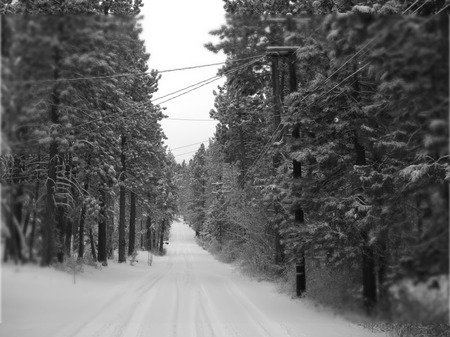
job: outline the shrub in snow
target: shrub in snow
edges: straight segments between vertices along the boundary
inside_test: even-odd
[[[130,257],[130,265],[132,265],[132,266],[137,262],[138,262],[136,258],[138,254],[136,250],[135,249]]]
[[[55,264],[55,269],[63,271],[68,273],[73,274],[73,279],[74,285],[76,282],[76,275],[84,271],[83,266],[83,261],[78,259],[74,257],[69,257],[65,262],[61,263]]]
[[[448,323],[449,313],[449,275],[441,275],[439,276],[434,276],[423,282],[418,282],[411,279],[405,279],[397,283],[390,287],[391,301],[393,314],[395,321],[429,323]]]
[[[362,300],[360,286],[361,288],[359,265],[353,261],[345,261],[335,267],[327,263],[322,259],[311,259],[306,259],[307,291],[307,296],[320,304],[332,307],[339,310],[343,309],[358,310],[361,306]]]

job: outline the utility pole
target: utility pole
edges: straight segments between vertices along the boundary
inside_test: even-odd
[[[274,52],[273,53],[268,50],[266,55],[271,56],[272,70],[272,78],[273,100],[273,130],[274,134],[278,132],[281,120],[282,106],[281,97],[280,78],[280,74],[279,57],[278,53]],[[277,265],[283,262],[284,258],[283,248],[281,242],[279,223],[275,223],[274,226],[274,240],[275,252],[274,261]],[[280,153],[275,153],[273,157],[273,174],[275,177],[277,168],[280,166],[281,162]],[[279,206],[275,201],[274,206],[274,210],[275,214],[279,214],[281,210]],[[275,141],[279,141],[280,140],[279,136]]]
[[[267,48],[266,53],[267,55],[272,57],[272,75],[274,112],[273,121],[274,130],[276,131],[281,121],[281,92],[279,80],[279,58],[283,57],[288,60],[289,82],[289,91],[293,92],[297,91],[297,81],[295,63],[295,51],[300,47],[292,46],[272,46]],[[301,296],[306,290],[305,256],[303,249],[296,261],[296,292],[297,296]],[[295,222],[301,227],[304,223],[304,213],[300,205],[297,205],[294,211]],[[301,177],[301,163],[293,159],[293,177],[294,181]],[[299,129],[294,127],[293,138],[299,138],[300,136]],[[279,165],[279,157],[275,154],[274,161],[274,169]],[[279,234],[279,230],[275,233]]]

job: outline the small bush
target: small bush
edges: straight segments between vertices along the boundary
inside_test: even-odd
[[[306,259],[306,272],[307,296],[320,304],[334,308],[339,310],[344,309],[359,311],[361,307],[361,290],[360,273],[351,266],[350,263],[343,263],[339,268],[330,266]]]
[[[427,281],[421,282],[415,281],[411,279],[405,279],[397,283],[390,287],[390,295],[391,309],[394,321],[407,323],[416,322],[423,324],[435,324],[448,323],[449,311],[449,294],[448,296],[449,280],[448,275],[430,277]]]
[[[76,282],[76,275],[83,272],[84,271],[83,266],[83,261],[79,259],[77,259],[73,257],[69,257],[67,260],[62,263],[58,263],[53,266],[57,270],[63,271],[73,275],[73,280],[75,284]]]

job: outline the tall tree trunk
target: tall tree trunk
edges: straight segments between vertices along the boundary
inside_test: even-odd
[[[159,232],[161,228],[161,225],[156,225],[155,227],[152,231],[151,234],[152,238],[151,243],[152,241],[152,247],[154,247],[154,249],[157,249],[158,245],[157,242],[159,238]],[[156,224],[156,222],[154,223]]]
[[[72,246],[73,234],[73,225],[74,227],[73,221],[69,218],[67,218],[66,223],[65,233],[64,248],[64,255],[70,257],[71,255]]]
[[[144,243],[143,226],[143,222],[142,215],[141,213],[140,224],[140,245],[141,249],[144,249]]]
[[[98,261],[102,263],[103,266],[107,266],[107,228],[106,205],[106,192],[104,187],[100,187],[100,218],[98,224]]]
[[[369,243],[367,230],[363,229],[362,236],[363,241],[362,252],[362,269],[363,291],[363,303],[366,309],[367,313],[371,313],[373,308],[377,301],[377,294],[375,260],[375,255],[373,247]],[[356,158],[355,165],[366,165],[365,147],[359,144],[357,133],[354,134],[354,142]]]
[[[86,210],[86,206],[87,205],[83,204],[81,211],[79,223],[79,235],[78,254],[78,260],[82,260],[84,255],[84,244],[85,224]]]
[[[135,249],[135,239],[136,233],[135,229],[136,209],[136,195],[135,193],[131,191],[130,194],[130,220],[129,233],[128,254],[130,256],[132,255]]]
[[[273,107],[273,124],[272,128],[274,133],[278,129],[281,122],[281,113],[282,109],[281,94],[279,71],[279,56],[272,56],[272,73]],[[276,170],[280,164],[281,158],[279,153],[276,153],[273,158],[273,174],[276,175]],[[280,141],[280,137],[276,137],[276,141]]]
[[[57,249],[56,254],[58,262],[60,263],[64,262],[64,243],[65,233],[64,233],[67,226],[66,221],[65,207],[61,205],[58,205],[56,211],[56,220],[57,246],[56,244]]]
[[[58,262],[62,263],[64,261],[64,257],[68,257],[70,253],[71,238],[72,230],[72,224],[68,216],[67,207],[63,205],[59,205],[57,208],[57,231],[58,237],[57,244],[57,254]],[[61,172],[64,167],[64,174],[66,179],[70,181],[71,170],[70,155],[66,156],[67,163],[62,159],[64,158],[62,154],[59,154],[59,169]],[[69,198],[65,197],[61,200],[63,204],[67,204]],[[74,192],[72,186],[72,195]]]
[[[34,261],[33,249],[35,237],[36,229],[36,222],[38,214],[37,209],[34,210],[33,218],[31,224],[31,229],[29,245],[29,259],[30,261]]]
[[[146,250],[151,251],[152,249],[152,234],[151,223],[151,219],[149,215],[146,220]]]
[[[58,144],[56,139],[52,138],[50,142],[49,150],[48,177],[46,181],[46,199],[45,216],[43,222],[43,254],[41,262],[42,265],[46,266],[51,264],[55,255],[55,239],[56,217],[56,206],[55,202],[56,196],[57,167],[58,163]],[[59,83],[55,82],[52,93],[52,101],[50,111],[50,122],[53,124],[59,124],[59,119],[58,113],[60,101],[58,85]],[[55,46],[53,53],[54,64],[53,77],[54,81],[60,79],[60,65],[61,59],[59,47]]]
[[[3,204],[3,213],[5,214],[8,230],[10,234],[6,242],[5,249],[4,262],[7,262],[9,257],[13,257],[15,265],[16,263],[17,265],[20,259],[19,257],[20,245],[20,240],[18,231],[17,220],[15,217],[10,205],[7,205],[5,201]]]
[[[40,174],[39,174],[41,166],[40,165],[41,157],[40,153],[40,149],[39,147],[38,154],[38,167],[36,171],[36,182],[34,196],[34,205],[33,216],[31,226],[31,230],[29,246],[29,260],[32,261],[34,260],[33,251],[36,229],[36,225],[38,213],[38,203],[40,192],[39,194],[40,188]]]
[[[22,229],[23,236],[27,237],[26,236],[28,231],[28,229],[30,222],[32,211],[31,209],[27,211],[26,216],[24,221],[23,230]]]
[[[108,228],[109,226],[108,235],[108,241],[107,246],[108,258],[113,259],[114,255],[113,243],[114,223],[114,209],[113,211],[114,205],[114,199],[110,196],[108,194],[107,199],[107,204],[110,209],[108,213]]]
[[[73,248],[74,234],[76,231],[75,223],[72,219],[70,215],[69,216],[68,211],[66,208],[65,213],[65,230],[64,249],[64,253],[67,257],[71,257],[73,252]],[[70,191],[72,196],[76,196],[75,185],[77,184],[75,171],[71,152],[67,156],[67,162],[66,166],[65,175],[67,180],[72,182]],[[65,199],[67,203],[67,198],[65,198]]]
[[[389,247],[388,243],[389,233],[389,227],[387,226],[383,228],[380,238],[380,242],[378,245],[377,254],[376,254],[378,270],[377,273],[377,300],[379,304],[383,306],[381,309],[386,313],[390,310],[388,300],[389,296],[388,291],[388,286],[386,286],[386,278],[388,270],[388,259]]]
[[[90,226],[89,231],[89,235],[91,247],[92,257],[94,262],[98,261],[97,260],[97,256],[96,251],[94,238],[92,229]]]
[[[372,312],[373,308],[377,302],[377,276],[375,260],[375,252],[373,247],[369,243],[368,232],[364,228],[361,234],[363,239],[362,256],[362,270],[363,292],[363,303],[368,314]],[[356,165],[361,166],[367,165],[365,152],[365,148],[359,141],[357,132],[355,130],[354,137],[354,146],[356,158],[355,163]],[[359,102],[361,98],[359,76],[356,72],[354,76],[353,91],[352,95],[355,100]],[[355,58],[353,66],[355,72],[358,68],[358,60]]]
[[[281,98],[281,93],[282,89],[280,86],[280,61],[278,56],[272,56],[272,79],[273,101],[273,131],[274,133],[278,132],[279,127],[281,120],[281,113],[282,109]],[[272,226],[272,231],[274,235],[274,264],[281,264],[284,259],[283,248],[281,243],[281,239],[279,230],[279,223],[274,223]],[[275,176],[277,173],[277,169],[281,162],[281,158],[280,153],[276,152],[273,157],[273,175]],[[276,201],[274,203],[274,213],[278,214],[282,211]],[[280,141],[280,137],[276,137],[276,141]]]
[[[79,235],[78,256],[78,260],[82,260],[84,256],[85,244],[84,238],[85,236],[85,224],[87,207],[85,201],[83,201],[80,217],[79,224]],[[85,197],[88,192],[89,186],[89,177],[88,175],[84,183],[84,189],[83,194]],[[89,168],[91,163],[90,156],[89,156],[87,160],[87,167]]]
[[[164,236],[166,220],[163,219],[161,223],[161,228],[159,241],[159,250],[160,254],[163,254]]]
[[[11,216],[7,217],[10,223],[10,234],[11,232],[10,245],[11,250],[10,253],[14,256],[15,264],[19,261],[24,262],[24,257],[22,254],[22,248],[23,250],[21,239],[22,235],[22,231],[21,227],[22,223],[23,203],[22,201],[24,192],[24,188],[21,181],[21,178],[14,178],[13,195],[11,199],[11,211],[10,209]],[[15,160],[13,174],[16,177],[20,177],[21,173],[22,160],[21,156],[15,156]]]
[[[121,161],[122,167],[120,179],[121,181],[119,196],[119,226],[118,230],[119,238],[119,253],[118,262],[121,263],[126,261],[126,248],[125,225],[125,215],[126,193],[124,183],[126,171],[126,157],[125,153],[126,141],[126,136],[122,134],[121,145]]]

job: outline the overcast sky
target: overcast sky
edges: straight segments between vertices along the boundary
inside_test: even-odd
[[[214,63],[223,62],[226,58],[224,54],[214,54],[203,47],[205,43],[217,40],[208,33],[212,30],[217,29],[225,23],[223,4],[222,0],[173,0],[169,1],[159,0],[146,0],[141,13],[145,16],[141,22],[144,30],[142,37],[146,42],[146,51],[151,54],[149,62],[150,69],[165,70]],[[209,112],[214,106],[214,97],[212,92],[218,85],[223,84],[223,78],[194,91],[161,105],[168,108],[165,113],[170,119],[162,121],[162,125],[167,138],[166,142],[180,164],[184,159],[188,162],[200,145],[195,143],[205,142],[214,135],[216,122],[209,118]],[[211,67],[166,73],[162,73],[158,92],[154,94],[154,98],[160,97],[188,86],[215,76],[221,65]],[[183,121],[175,119],[198,119],[210,121]]]

